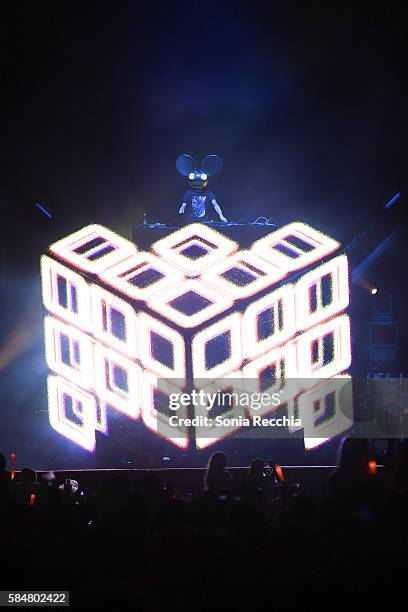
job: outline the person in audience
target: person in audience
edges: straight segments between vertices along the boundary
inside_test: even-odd
[[[264,470],[264,462],[261,458],[256,458],[252,460],[249,470],[247,481],[248,486],[255,488],[263,488]]]
[[[215,452],[211,457],[207,469],[205,479],[205,491],[214,495],[221,495],[231,491],[232,487],[232,478],[228,471],[226,470],[227,460],[226,454],[222,452]]]
[[[32,469],[28,467],[24,467],[20,473],[20,478],[18,484],[16,480],[14,492],[15,499],[21,502],[25,503],[29,503],[33,504],[38,493],[38,489],[37,476],[36,472]],[[30,497],[33,495],[35,497]]]
[[[370,468],[370,464],[373,460],[373,456],[367,439],[361,438],[347,437],[342,440],[340,448],[338,466],[330,475],[328,486],[329,496],[337,505],[340,508],[354,511],[363,506],[371,506],[375,503],[376,493],[378,486],[376,475]]]

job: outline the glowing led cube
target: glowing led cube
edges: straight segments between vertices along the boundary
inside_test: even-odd
[[[46,359],[52,373],[48,380],[50,424],[57,432],[93,452],[99,433],[109,435],[108,406],[133,420],[140,419],[148,429],[183,449],[192,444],[201,449],[236,431],[236,425],[227,425],[216,430],[171,425],[170,396],[196,385],[211,392],[242,387],[248,393],[278,393],[278,404],[263,406],[257,414],[265,415],[277,408],[304,420],[305,445],[310,448],[349,428],[352,417],[341,415],[341,390],[333,393],[329,384],[347,370],[351,361],[350,321],[345,311],[349,302],[348,262],[345,255],[333,256],[340,244],[332,238],[301,222],[295,222],[272,232],[241,251],[236,242],[207,225],[192,223],[155,242],[148,253],[104,226],[89,225],[50,245],[50,255],[42,256],[41,267],[44,305],[49,314],[45,318]],[[248,416],[254,411],[232,404],[225,414],[232,416]],[[206,405],[194,407],[195,416],[205,415]],[[192,414],[183,406],[177,415],[184,417]],[[288,430],[295,431],[300,427],[293,425]]]

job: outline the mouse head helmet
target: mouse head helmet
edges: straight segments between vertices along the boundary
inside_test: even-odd
[[[184,154],[177,158],[176,163],[176,168],[181,175],[187,177],[191,187],[198,189],[207,187],[208,183],[209,177],[214,176],[222,170],[223,163],[221,158],[216,154],[207,155],[202,161],[199,168],[193,159],[190,155]]]

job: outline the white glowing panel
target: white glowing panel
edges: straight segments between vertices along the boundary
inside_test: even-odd
[[[186,374],[185,363],[185,341],[181,334],[172,328],[151,316],[145,313],[140,313],[139,339],[140,347],[140,358],[144,367],[164,378],[185,379]]]
[[[98,401],[96,404],[96,420],[95,429],[105,435],[108,435],[108,431],[107,412],[105,403],[102,401]]]
[[[304,382],[316,378],[329,378],[343,371],[348,369],[351,363],[351,352],[350,321],[348,315],[340,315],[330,320],[315,327],[311,330],[301,334],[297,340],[298,364],[298,375]]]
[[[233,303],[231,299],[222,294],[213,287],[208,286],[199,280],[186,280],[182,283],[174,285],[163,292],[154,296],[148,303],[150,308],[169,320],[184,328],[192,328],[200,325],[229,308]]]
[[[94,284],[91,287],[91,304],[92,312],[93,332],[96,337],[103,341],[111,347],[133,358],[138,356],[137,323],[137,316],[134,310],[129,303],[122,299]]]
[[[235,393],[240,398],[245,391],[245,389],[242,372],[238,370],[224,377],[212,381],[207,385],[202,385],[196,389],[202,389],[207,394],[204,402],[198,402],[194,409],[194,417],[208,417],[212,419],[212,424],[207,426],[201,424],[201,420],[195,428],[195,439],[197,448],[202,449],[207,447],[226,437],[239,429],[234,420],[240,417],[245,418],[247,415],[247,408],[238,401],[237,403]],[[231,402],[231,406],[226,409],[218,412],[223,416],[221,424],[216,422],[216,414],[213,415],[215,400],[218,394],[230,394]],[[228,401],[228,395],[225,396],[221,395],[221,402]],[[207,435],[212,432],[211,436]]]
[[[49,417],[50,423],[54,430],[87,450],[93,451],[95,447],[96,409],[96,404],[93,396],[58,376],[49,376],[47,381],[48,387],[49,411]]]
[[[299,398],[299,415],[303,425],[305,440],[309,440],[308,447],[312,448],[335,436],[346,432],[353,424],[353,403],[351,377],[342,375],[323,381],[312,389],[302,394]]]
[[[199,332],[194,337],[192,343],[192,353],[193,375],[195,380],[202,378],[218,378],[224,376],[241,365],[242,361],[241,322],[241,317],[240,313],[234,313],[230,315]],[[216,352],[217,356],[213,365],[208,364],[208,353]]]
[[[213,229],[199,223],[196,223],[185,226],[178,230],[156,242],[151,247],[154,252],[162,257],[166,261],[175,265],[188,275],[195,276],[208,267],[230,255],[238,249],[238,244]]]
[[[297,395],[287,402],[287,415],[289,419],[293,417],[293,420],[300,419],[299,414],[299,396]],[[292,433],[301,430],[303,426],[298,426],[296,424],[288,426],[288,431]]]
[[[188,430],[184,423],[187,416],[186,408],[181,405],[177,412],[177,416],[181,418],[179,427],[171,425],[170,418],[175,414],[165,414],[157,410],[156,403],[158,400],[157,395],[165,396],[169,397],[171,393],[180,393],[180,389],[174,387],[167,381],[160,380],[152,373],[146,371],[143,373],[142,392],[142,417],[145,424],[150,430],[171,442],[182,449],[188,447]]]
[[[304,437],[304,442],[305,450],[311,450],[320,446],[324,444],[330,440],[332,438],[310,438]]]
[[[99,275],[102,280],[129,297],[136,300],[146,300],[152,297],[156,293],[165,289],[176,283],[181,282],[184,278],[184,274],[177,268],[169,264],[163,259],[151,254],[147,252],[139,252],[134,254],[125,260],[106,270]]]
[[[140,376],[140,368],[136,363],[114,351],[100,345],[95,347],[95,389],[100,399],[105,405],[108,404],[129,417],[134,419],[138,417],[140,412],[139,406],[141,401],[140,394],[141,383]]]
[[[273,350],[250,362],[243,368],[243,372],[245,380],[245,387],[248,393],[267,393],[271,395],[279,392],[280,403],[258,409],[254,414],[264,415],[278,407],[277,406],[290,400],[295,397],[298,392],[299,386],[298,382],[296,345],[293,343],[288,343]]]
[[[296,298],[296,321],[298,330],[307,329],[344,310],[349,305],[348,263],[346,255],[341,255],[307,273],[297,282],[295,290]]]
[[[73,383],[77,384],[84,389],[91,389],[94,385],[94,368],[93,347],[91,339],[85,334],[72,326],[52,317],[45,317],[45,338],[46,360],[50,369],[59,374]]]
[[[301,269],[319,260],[335,251],[340,245],[337,241],[305,224],[300,222],[293,222],[277,230],[253,243],[251,247],[251,251],[263,258],[288,272]]]
[[[248,306],[244,313],[242,320],[243,349],[245,358],[252,359],[278,346],[290,338],[295,334],[296,330],[294,295],[294,286],[289,284],[282,287],[264,296]]]
[[[240,250],[229,257],[213,265],[203,272],[201,276],[202,280],[214,286],[219,290],[235,300],[254,295],[261,290],[271,286],[287,275],[285,270],[258,257],[249,250]]]
[[[85,271],[97,274],[124,259],[137,251],[137,247],[131,242],[127,240],[105,227],[100,225],[94,224],[85,227],[56,242],[49,247],[50,251],[64,260]]]
[[[88,283],[77,273],[51,258],[47,256],[42,256],[41,261],[42,291],[44,305],[46,309],[68,322],[73,324],[88,332],[91,328],[90,292]]]

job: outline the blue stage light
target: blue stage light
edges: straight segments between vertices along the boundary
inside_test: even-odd
[[[385,206],[384,208],[388,209],[389,208],[400,198],[400,191],[393,196]]]

